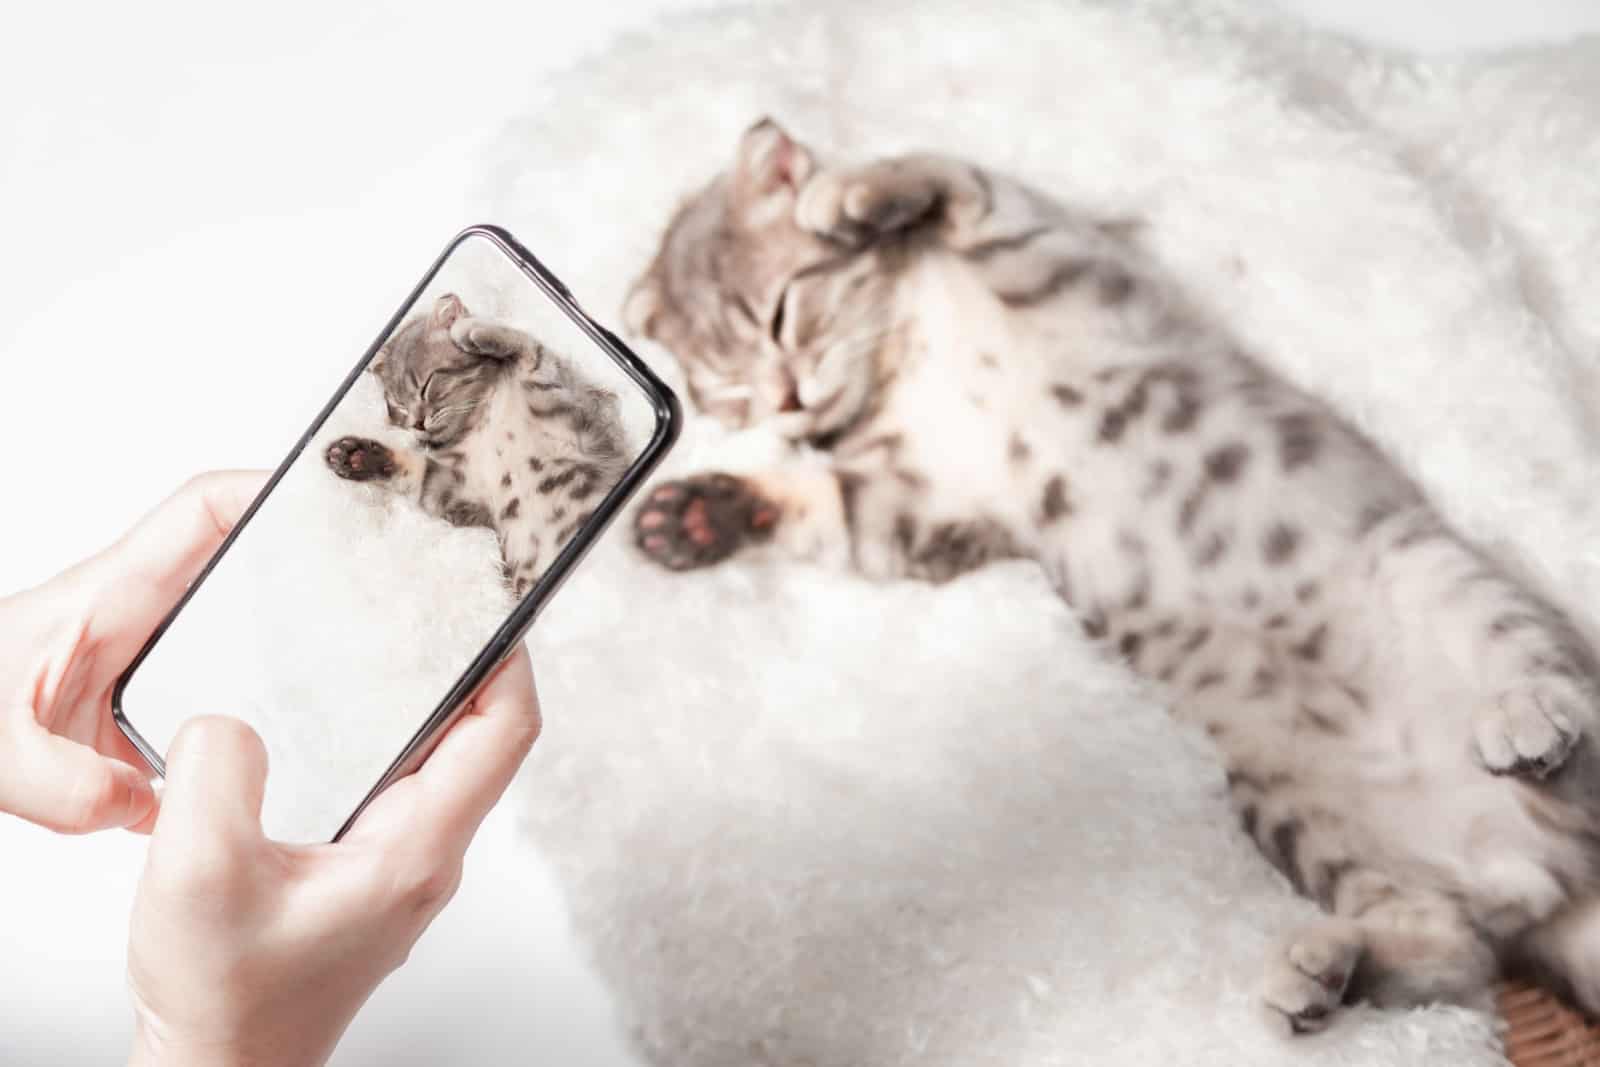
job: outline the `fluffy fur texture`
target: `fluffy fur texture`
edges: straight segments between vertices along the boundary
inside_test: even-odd
[[[504,324],[470,315],[458,296],[445,293],[430,308],[412,316],[380,350],[367,370],[382,383],[389,423],[411,431],[413,440],[399,449],[357,435],[340,438],[325,449],[325,464],[339,478],[371,484],[415,502],[423,511],[457,526],[482,527],[496,532],[506,579],[515,596],[524,596],[624,473],[631,457],[623,444],[616,395],[581,379],[567,357],[552,351],[531,335]]]
[[[743,565],[686,577],[654,573],[613,539],[550,613],[535,637],[549,727],[529,777],[531,830],[568,877],[575,912],[647,1050],[661,1063],[1280,1063],[1288,1054],[1255,1018],[1256,962],[1273,935],[1315,914],[1232,829],[1221,775],[1201,738],[1181,733],[1123,667],[1089,647],[1029,568],[1005,565],[940,588],[873,586],[815,570]],[[928,147],[985,160],[1109,216],[1144,215],[1155,255],[1278,371],[1344,410],[1424,486],[1445,514],[1587,624],[1600,569],[1595,560],[1590,376],[1600,327],[1577,287],[1600,244],[1573,173],[1594,171],[1597,119],[1580,106],[1586,74],[1579,58],[1426,69],[1291,32],[1241,6],[1095,5],[891,5],[696,19],[546,87],[535,118],[510,132],[491,192],[497,215],[524,233],[593,306],[616,308],[678,196],[720,168],[718,153],[756,112],[770,111],[848,154]],[[1436,1008],[1390,1018],[1365,1014],[1293,1053],[1299,1063],[1495,1063],[1485,1018]],[[676,468],[763,462],[771,443],[696,426]],[[1496,136],[1496,122],[1532,107],[1547,121]],[[562,193],[584,188],[583,211]]]
[[[677,215],[628,304],[640,332],[671,347],[695,389],[732,428],[774,424],[831,463],[779,465],[743,478],[716,472],[661,484],[635,522],[640,549],[676,571],[709,564],[772,539],[793,558],[841,565],[870,577],[945,581],[1002,558],[1034,559],[1092,637],[1104,638],[1143,676],[1163,685],[1178,720],[1203,727],[1219,750],[1242,827],[1292,882],[1331,914],[1294,932],[1267,962],[1264,998],[1298,1034],[1322,1028],[1346,999],[1400,1007],[1437,999],[1480,1003],[1501,960],[1531,959],[1591,1010],[1600,1009],[1600,988],[1570,963],[1600,953],[1587,911],[1600,881],[1600,808],[1592,749],[1600,730],[1594,662],[1563,617],[1516,585],[1445,527],[1405,477],[1323,405],[1270,373],[1142,255],[1128,223],[1097,222],[990,169],[947,156],[913,155],[831,167],[765,119],[744,135],[732,165]]]

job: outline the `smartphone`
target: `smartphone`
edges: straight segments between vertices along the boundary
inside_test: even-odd
[[[180,725],[196,714],[221,713],[244,719],[262,736],[270,759],[262,826],[273,839],[292,842],[337,841],[381,790],[415,768],[496,665],[508,656],[579,561],[677,438],[682,416],[675,396],[625,344],[583,310],[563,284],[506,231],[488,225],[468,228],[450,242],[286,458],[207,565],[121,677],[112,696],[116,722],[158,774]]]

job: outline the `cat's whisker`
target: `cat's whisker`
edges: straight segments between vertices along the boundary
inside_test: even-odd
[[[640,548],[673,570],[720,560],[750,538],[753,514],[767,516],[761,533],[794,554],[848,564],[874,577],[946,580],[1002,557],[1037,561],[1093,638],[1108,638],[1132,669],[1167,687],[1176,717],[1204,727],[1227,761],[1229,792],[1247,832],[1295,886],[1340,920],[1309,925],[1269,961],[1268,998],[1298,1031],[1322,1028],[1360,962],[1364,986],[1397,1004],[1476,999],[1505,944],[1566,981],[1588,1009],[1599,1011],[1600,896],[1592,886],[1600,805],[1582,791],[1538,786],[1600,737],[1600,685],[1570,621],[1450,531],[1408,477],[1336,412],[1277,375],[1221,323],[1196,308],[1123,222],[1097,220],[1015,180],[960,159],[920,153],[809,174],[795,204],[750,194],[741,181],[713,181],[677,211],[636,293],[644,334],[667,339],[689,374],[722,380],[711,402],[749,400],[718,415],[740,428],[753,420],[814,447],[806,460],[736,477],[721,472],[679,482],[641,528]],[[1414,712],[1431,679],[1424,661],[1449,671],[1452,707],[1421,719]],[[731,173],[775,139],[797,158],[807,154],[769,121],[752,128]],[[1377,666],[1391,646],[1419,656],[1414,680]],[[1461,825],[1484,826],[1483,849],[1448,844]],[[771,342],[783,346],[788,382],[756,355]],[[764,324],[750,296],[781,294]],[[781,383],[794,395],[760,404]]]
[[[743,400],[752,398],[755,393],[754,386],[747,384],[736,384],[730,383],[710,386],[701,389],[701,393],[709,399],[714,400]]]
[[[411,428],[411,446],[396,452],[395,469],[405,474],[384,479],[385,487],[412,500],[424,512],[454,525],[490,528],[500,540],[502,571],[511,594],[522,596],[538,578],[541,562],[573,538],[589,520],[598,497],[619,480],[628,463],[616,395],[591,382],[557,354],[515,328],[478,319],[474,331],[487,331],[488,342],[509,355],[539,350],[540,360],[507,359],[507,373],[467,375],[437,364],[437,346],[430,342],[428,312],[406,322],[385,344],[385,374],[380,375],[388,411],[406,416],[396,421]],[[526,393],[540,393],[549,410],[524,402]],[[422,415],[420,426],[410,418],[412,411]]]
[[[425,422],[429,423],[442,422],[460,415],[469,414],[477,409],[480,405],[475,402],[471,403],[447,406],[435,409],[429,416]]]
[[[862,357],[870,356],[880,348],[885,340],[898,328],[899,322],[864,328],[836,339],[831,339],[818,355],[816,363],[819,368],[841,363],[848,363]]]

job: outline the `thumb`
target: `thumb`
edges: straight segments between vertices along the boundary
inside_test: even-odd
[[[102,755],[87,746],[58,735],[40,731],[26,734],[17,774],[0,781],[0,809],[57,832],[78,834],[132,825],[143,819],[155,806],[155,797],[148,773],[120,760]]]
[[[267,752],[259,736],[246,723],[230,717],[204,716],[186,722],[171,745],[166,760],[166,782],[154,831],[155,838],[175,840],[191,847],[212,843],[222,846],[263,839],[260,817],[267,774]]]

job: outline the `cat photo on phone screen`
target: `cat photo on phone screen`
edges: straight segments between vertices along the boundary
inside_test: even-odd
[[[457,241],[376,344],[237,535],[129,678],[124,695],[131,724],[159,756],[188,717],[220,712],[243,718],[262,735],[272,768],[262,817],[270,835],[289,842],[333,839],[507,621],[584,538],[593,518],[659,433],[656,410],[620,364],[494,238],[471,233]]]
[[[459,296],[448,292],[411,318],[384,344],[367,369],[382,385],[388,422],[411,433],[412,444],[396,448],[356,434],[341,437],[325,448],[326,465],[340,478],[371,484],[415,502],[425,512],[457,526],[488,528],[498,537],[504,573],[514,595],[523,596],[553,556],[591,516],[594,503],[620,478],[631,458],[622,443],[616,393],[583,380],[567,360],[516,327],[471,316]]]

